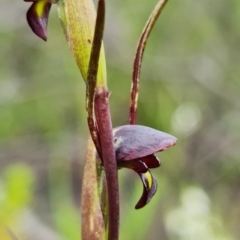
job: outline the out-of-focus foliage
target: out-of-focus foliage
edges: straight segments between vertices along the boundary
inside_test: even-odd
[[[232,240],[232,237],[227,236],[222,219],[218,216],[214,216],[211,211],[211,203],[209,198],[206,194],[201,188],[193,187],[188,187],[182,192],[181,197],[181,205],[169,213],[166,220],[166,225],[167,231],[172,238],[173,239],[178,239],[187,240],[194,239],[198,240],[202,239],[211,240]]]
[[[162,166],[152,172],[159,182],[159,188],[151,203],[141,210],[134,210],[134,205],[142,190],[137,177],[129,170],[119,170],[121,193],[121,220],[120,239],[128,240],[137,239],[196,240],[199,232],[205,232],[204,239],[235,240],[240,238],[239,220],[240,216],[239,200],[240,168],[240,104],[239,100],[240,88],[239,78],[240,74],[240,23],[239,19],[240,3],[236,0],[211,0],[213,1],[170,0],[151,35],[144,56],[139,99],[138,124],[142,124],[170,133],[179,139],[177,146],[157,155],[162,159]],[[86,142],[88,134],[84,101],[85,97],[85,87],[62,32],[54,5],[49,19],[48,40],[47,44],[33,35],[26,22],[25,14],[30,4],[20,1],[1,0],[0,5],[0,177],[0,207],[1,234],[6,234],[5,225],[23,239],[30,240],[80,239],[79,206],[81,180]],[[156,1],[121,1],[107,1],[107,13],[105,39],[109,88],[112,92],[111,99],[111,110],[114,127],[127,123],[132,62],[138,37]],[[14,196],[15,207],[6,207],[6,196]],[[194,191],[190,186],[197,186]]]
[[[20,225],[20,221],[19,217],[28,205],[32,197],[32,191],[31,186],[33,182],[33,175],[31,171],[27,167],[22,164],[15,164],[17,165],[10,166],[5,169],[3,177],[0,181],[0,189],[1,193],[0,202],[0,239],[10,239],[8,231],[12,229],[9,228],[16,228]]]

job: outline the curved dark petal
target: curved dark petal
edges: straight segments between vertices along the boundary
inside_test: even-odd
[[[145,157],[141,158],[141,161],[145,163],[146,164],[148,168],[156,168],[160,166],[161,164],[159,159],[153,154],[152,154],[150,155],[149,155]]]
[[[118,162],[118,168],[128,168],[133,170],[139,174],[140,173],[146,173],[148,170],[148,168],[146,164],[140,160],[138,159],[134,160],[128,161],[122,161]]]
[[[138,209],[144,207],[151,199],[155,193],[157,189],[157,184],[156,180],[148,169],[147,165],[143,162],[141,160],[137,159],[138,160],[125,161],[121,161],[118,163],[118,167],[122,167],[131,169],[136,172],[137,172],[140,177],[143,184],[143,192],[141,197],[137,204],[136,203],[135,209]]]
[[[28,23],[33,32],[39,37],[45,41],[47,40],[47,26],[49,14],[51,7],[52,4],[47,2],[43,0],[39,0],[41,1],[34,2],[29,9],[26,16],[27,18]]]
[[[156,180],[153,175],[152,175],[150,171],[145,172],[147,173],[138,173],[143,183],[143,192],[141,197],[137,204],[135,205],[135,209],[139,209],[145,206],[151,199],[156,192],[157,190],[157,184]]]
[[[159,159],[153,154],[151,155],[149,155],[140,159],[126,160],[118,160],[117,162],[118,168],[128,168],[132,169],[137,172],[141,172],[143,173],[145,168],[145,172],[150,168],[156,168],[160,166],[161,164]]]
[[[145,126],[135,125],[124,125],[113,129],[114,144],[116,155],[117,160],[125,160],[140,159],[144,157],[152,154],[156,152],[162,151],[177,143],[177,139],[171,135],[151,128]]]

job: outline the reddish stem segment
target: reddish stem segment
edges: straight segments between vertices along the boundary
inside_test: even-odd
[[[108,194],[108,209],[109,217],[108,221],[109,227],[109,233],[108,240],[118,240],[119,228],[119,198],[118,179],[117,164],[114,150],[112,129],[112,125],[109,107],[109,94],[107,88],[97,88],[95,95],[95,108],[96,120],[98,128],[99,133],[99,137],[101,148],[102,157],[104,164],[106,175]]]
[[[131,99],[130,106],[129,123],[132,124],[136,124],[136,120],[137,110],[138,100],[139,86],[141,69],[141,65],[146,44],[148,38],[155,23],[168,0],[160,0],[157,4],[150,16],[144,28],[138,43],[134,61],[133,68],[132,80],[131,91]]]
[[[103,35],[104,30],[105,10],[105,1],[103,0],[99,0],[98,4],[96,20],[95,28],[94,32],[93,43],[90,57],[86,85],[86,106],[88,113],[88,122],[89,130],[98,153],[101,159],[101,156],[100,145],[98,137],[98,132],[94,117],[94,108],[93,110],[94,102],[94,94],[96,85],[98,69],[100,52],[101,50]]]
[[[103,181],[105,178],[102,174],[101,167],[101,163],[97,156],[96,150],[93,142],[91,138],[89,138],[87,147],[85,164],[84,165],[83,180],[82,184],[81,209],[82,240],[95,240],[104,239],[105,235],[105,230],[104,215],[102,210],[102,206],[101,196],[99,196],[99,181]]]

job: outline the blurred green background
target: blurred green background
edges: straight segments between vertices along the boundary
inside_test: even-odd
[[[176,146],[158,155],[162,161],[162,166],[152,172],[157,177],[159,188],[151,203],[141,210],[134,210],[135,205],[141,194],[142,186],[138,176],[129,170],[119,170],[120,184],[121,221],[120,240],[235,240],[240,239],[240,102],[239,98],[240,92],[240,23],[239,19],[240,3],[236,0],[214,0],[210,1],[171,0],[167,5],[150,38],[145,51],[142,71],[138,115],[138,123],[164,131],[176,136],[179,140]],[[81,181],[86,143],[88,134],[84,104],[85,87],[62,32],[54,5],[49,20],[47,44],[39,39],[32,33],[25,20],[25,13],[31,4],[16,0],[1,0],[0,7],[0,239],[9,240],[11,231],[24,240],[80,240],[80,197]],[[129,95],[132,66],[137,40],[148,17],[156,2],[155,0],[141,1],[112,0],[107,2],[107,9],[105,39],[109,88],[111,92],[111,111],[114,126],[126,124],[128,119]]]

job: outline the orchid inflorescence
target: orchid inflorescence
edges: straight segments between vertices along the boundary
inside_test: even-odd
[[[157,182],[150,170],[150,168],[156,168],[160,166],[160,160],[154,155],[156,152],[160,152],[176,144],[177,139],[171,135],[148,127],[132,124],[130,125],[121,126],[113,129],[114,147],[118,169],[125,168],[131,169],[139,175],[143,184],[143,192],[141,197],[135,207],[137,209],[144,207],[151,199],[157,189]],[[37,36],[46,41],[47,39],[47,27],[49,14],[52,4],[56,3],[57,0],[24,0],[27,2],[33,2],[27,13],[27,21],[32,30]]]
[[[139,40],[133,66],[132,84],[130,98],[130,103],[129,124],[112,129],[112,125],[109,107],[109,94],[107,86],[106,73],[106,65],[102,40],[103,36],[105,15],[105,0],[98,0],[97,16],[91,0],[24,0],[33,3],[27,12],[27,21],[32,30],[37,36],[46,41],[47,39],[47,27],[49,14],[52,4],[57,3],[58,7],[58,14],[70,48],[74,56],[80,71],[86,84],[86,108],[88,115],[87,119],[92,141],[92,146],[89,142],[86,157],[86,164],[93,156],[97,166],[101,161],[101,169],[105,171],[108,201],[107,199],[103,205],[108,205],[108,221],[103,228],[100,219],[95,229],[83,224],[83,229],[82,233],[83,239],[89,239],[93,240],[97,239],[100,232],[104,235],[104,231],[108,232],[108,239],[118,239],[119,217],[119,198],[117,169],[127,168],[136,172],[139,176],[143,185],[143,192],[141,197],[134,208],[138,209],[144,207],[151,199],[156,192],[157,188],[157,181],[149,169],[160,167],[160,161],[154,154],[160,152],[176,144],[177,139],[171,135],[145,126],[136,125],[136,117],[140,78],[141,64],[146,43],[152,29],[157,19],[168,0],[159,0],[155,8],[150,16]],[[82,198],[83,223],[91,221],[97,213],[95,206],[102,201],[100,196],[89,193],[95,191],[90,187],[99,185],[101,177],[99,175],[95,180],[89,176],[96,176],[89,173],[94,170],[84,169],[86,178],[83,185],[83,192],[82,196],[92,196],[91,201]],[[104,218],[105,210],[101,209],[100,215]],[[91,184],[92,180],[98,184]],[[90,234],[91,230],[93,235]]]

